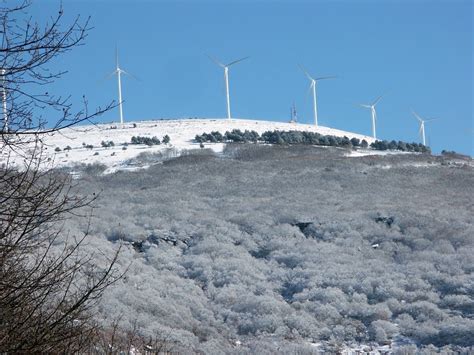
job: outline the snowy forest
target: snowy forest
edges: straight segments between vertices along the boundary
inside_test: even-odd
[[[0,11],[2,33],[0,82],[2,109],[0,132],[0,354],[54,353],[79,354],[290,354],[345,353],[361,348],[393,354],[472,353],[474,344],[474,174],[472,158],[448,151],[436,157],[426,145],[396,141],[375,141],[368,150],[368,141],[324,134],[274,130],[260,133],[227,127],[224,135],[216,131],[193,138],[180,138],[154,124],[152,133],[143,123],[99,130],[100,152],[94,148],[90,129],[76,134],[76,145],[68,133],[82,124],[92,123],[121,104],[122,99],[93,107],[85,96],[78,100],[54,86],[69,70],[51,65],[50,61],[62,61],[72,49],[83,45],[92,27],[89,17],[65,15],[61,4],[54,13],[35,19],[29,1],[3,2]],[[118,154],[133,151],[119,170],[106,170]],[[111,139],[116,131],[131,133],[126,142]],[[78,151],[78,166],[65,158]],[[51,136],[61,137],[57,146],[46,143]],[[102,159],[90,165],[84,154]],[[212,151],[215,140],[224,151]]]
[[[326,351],[338,351],[346,344],[366,343],[389,344],[400,353],[446,349],[468,352],[474,338],[474,256],[473,196],[474,176],[472,167],[445,157],[418,154],[345,158],[341,149],[306,146],[271,146],[228,144],[222,157],[204,149],[156,164],[145,170],[100,175],[100,166],[86,170],[78,186],[79,191],[98,194],[90,222],[79,217],[66,223],[69,234],[80,234],[89,228],[88,251],[112,256],[118,243],[123,246],[117,263],[127,274],[108,290],[97,309],[103,323],[117,322],[122,329],[134,329],[142,338],[160,338],[169,351],[216,353],[314,353],[314,343],[323,343]]]

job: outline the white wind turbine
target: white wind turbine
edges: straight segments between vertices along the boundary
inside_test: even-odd
[[[377,117],[375,107],[379,101],[383,96],[384,95],[380,95],[376,100],[374,100],[372,104],[359,104],[361,107],[368,108],[371,110],[372,122],[372,134],[374,139],[376,139],[376,125]]]
[[[315,126],[318,126],[318,119],[317,106],[316,85],[317,81],[321,80],[337,78],[335,76],[331,76],[314,78],[302,67],[304,66],[299,65],[300,69],[303,71],[310,81],[310,88],[308,89],[312,90],[313,102],[313,108],[314,116]]]
[[[230,99],[229,86],[229,76],[228,71],[229,73],[229,67],[237,63],[249,58],[250,57],[245,57],[231,62],[227,64],[224,64],[220,62],[214,58],[208,55],[209,58],[219,66],[223,68],[224,70],[224,77],[226,89],[226,93],[227,113],[227,119],[231,119]]]
[[[413,115],[416,117],[420,124],[419,133],[421,135],[422,139],[422,144],[426,146],[425,131],[425,123],[431,121],[435,120],[437,118],[427,119],[425,120],[420,117],[413,109],[412,111]]]
[[[121,76],[122,74],[131,75],[129,76],[134,77],[129,73],[120,68],[119,63],[118,53],[118,49],[116,47],[116,69],[108,76],[110,77],[114,75],[117,75],[118,83],[118,98],[119,102],[118,102],[120,118],[121,127],[124,128],[123,112],[123,108],[122,106],[123,102],[122,97]]]
[[[2,68],[0,71],[0,74],[2,82],[2,104],[3,114],[4,128],[3,128],[5,132],[8,132],[8,122],[7,101],[6,81],[5,77],[6,73],[6,70]]]

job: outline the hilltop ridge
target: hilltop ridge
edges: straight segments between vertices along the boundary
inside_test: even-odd
[[[306,124],[243,119],[161,119],[157,120],[138,121],[125,123],[123,129],[116,123],[77,126],[65,129],[47,136],[42,139],[44,146],[44,153],[48,159],[48,164],[56,167],[71,166],[78,164],[92,164],[97,163],[104,164],[108,167],[110,172],[127,168],[127,162],[144,152],[156,153],[165,151],[174,156],[179,155],[183,150],[198,149],[200,144],[193,141],[195,136],[204,132],[218,131],[224,133],[233,129],[248,130],[253,130],[260,134],[264,132],[277,130],[286,131],[292,130],[314,132],[323,135],[345,136],[352,138],[365,139],[369,144],[375,140],[371,137],[360,134],[322,126],[317,127]],[[167,134],[170,138],[170,144],[147,146],[142,144],[130,145],[132,136],[151,137],[155,136],[161,140]],[[205,146],[217,152],[222,151],[224,144],[210,144]],[[22,162],[22,158],[13,153],[12,157],[19,166]],[[5,160],[9,153],[5,149],[0,160]],[[103,146],[102,142],[113,143],[108,146]]]

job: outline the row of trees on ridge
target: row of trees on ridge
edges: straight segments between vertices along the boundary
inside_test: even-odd
[[[330,146],[351,148],[353,147],[368,148],[369,144],[365,139],[361,140],[355,137],[349,138],[346,136],[342,137],[331,135],[322,135],[318,133],[301,131],[281,131],[277,130],[271,131],[267,131],[260,135],[255,131],[235,129],[231,131],[226,131],[224,135],[217,131],[196,135],[195,140],[198,143],[256,143],[260,142],[269,144],[290,145],[300,144],[311,145]],[[430,148],[420,143],[409,143],[401,141],[395,141],[377,140],[370,144],[370,148],[377,150],[396,150],[412,152],[430,152]]]

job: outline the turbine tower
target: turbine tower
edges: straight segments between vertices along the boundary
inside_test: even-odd
[[[380,95],[372,104],[360,104],[361,107],[368,108],[371,110],[372,122],[372,134],[374,139],[376,139],[376,123],[377,119],[375,107],[379,101],[383,96],[384,95]]]
[[[6,71],[6,70],[2,68],[0,71],[1,78],[2,84],[2,99],[3,119],[4,122],[3,129],[7,133],[9,129],[8,124],[7,100],[6,81],[5,77]]]
[[[413,109],[412,112],[415,117],[416,117],[420,124],[419,133],[421,135],[422,139],[422,143],[426,146],[425,132],[425,122],[427,122],[435,120],[435,118],[431,119],[423,120]]]
[[[114,75],[117,75],[118,83],[118,98],[119,102],[118,102],[120,118],[120,122],[122,129],[124,126],[123,113],[123,109],[122,105],[123,103],[122,96],[121,75],[124,74],[129,75],[133,77],[132,75],[120,68],[119,63],[118,53],[118,49],[116,47],[116,69],[108,76],[110,77]]]
[[[229,84],[229,67],[237,63],[249,58],[250,57],[245,57],[231,62],[227,64],[224,64],[220,62],[214,58],[208,55],[209,58],[219,66],[223,68],[224,70],[224,76],[226,91],[227,114],[227,119],[231,119],[230,99]]]
[[[309,90],[312,90],[313,102],[313,108],[315,125],[317,128],[318,124],[317,101],[316,88],[317,81],[321,80],[337,78],[335,76],[331,76],[314,78],[302,67],[304,66],[299,65],[301,70],[302,70],[310,81],[310,85]]]

